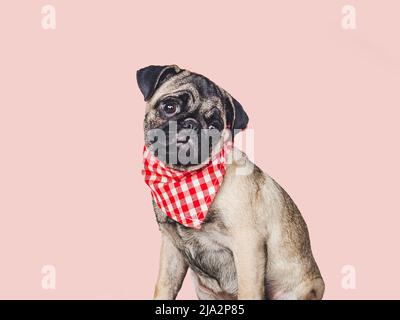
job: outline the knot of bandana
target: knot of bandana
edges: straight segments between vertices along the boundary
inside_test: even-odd
[[[151,189],[152,198],[163,213],[175,221],[187,227],[200,229],[202,224],[215,197],[222,183],[226,169],[227,155],[228,151],[232,148],[232,144],[226,143],[219,153],[214,156],[208,163],[197,170],[191,171],[179,171],[168,167],[150,152],[146,146],[144,148],[144,168],[142,172],[146,183]]]

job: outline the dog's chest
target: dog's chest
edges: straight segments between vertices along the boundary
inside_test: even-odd
[[[235,292],[236,274],[232,252],[230,248],[231,239],[218,215],[221,214],[216,210],[211,208],[200,230],[185,227],[165,216],[161,211],[156,209],[156,216],[161,229],[169,235],[175,245],[180,251],[188,263],[191,269],[201,278],[205,280],[215,280],[215,286],[220,286],[212,289],[231,292]]]

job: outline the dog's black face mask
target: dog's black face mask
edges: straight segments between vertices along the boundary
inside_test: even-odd
[[[183,170],[192,170],[207,162],[215,149],[222,144],[224,130],[234,131],[243,129],[247,126],[248,118],[241,105],[226,92],[204,76],[180,69],[176,66],[149,66],[137,72],[138,85],[147,103],[146,113],[144,122],[145,144],[158,158],[172,168]]]

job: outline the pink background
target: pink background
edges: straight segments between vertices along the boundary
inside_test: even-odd
[[[399,218],[400,210],[398,182],[400,178],[399,126],[400,88],[399,1],[391,1],[182,1],[79,1],[75,0],[23,1],[1,0],[0,8],[0,298],[103,298],[144,299],[151,298],[157,273],[160,237],[151,207],[150,194],[140,174],[143,139],[142,126],[144,103],[135,81],[135,70],[150,64],[175,64],[206,75],[226,89],[243,104],[250,117],[250,128],[255,129],[255,160],[259,166],[281,183],[297,203],[309,226],[314,253],[326,282],[326,299],[400,298]],[[349,32],[341,28],[341,7],[346,4],[355,5],[357,12],[357,29]],[[47,31],[41,28],[41,7],[46,4],[54,5],[57,11],[57,30]],[[56,290],[44,290],[41,286],[41,267],[46,264],[55,265],[57,272]],[[348,264],[356,267],[356,290],[344,290],[341,285],[341,267]],[[178,298],[195,298],[189,277]]]

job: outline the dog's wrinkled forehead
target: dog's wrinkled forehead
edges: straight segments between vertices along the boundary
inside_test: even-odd
[[[192,103],[196,104],[200,101],[206,103],[208,99],[214,100],[223,99],[223,95],[220,89],[212,82],[204,76],[185,70],[174,76],[170,77],[157,87],[152,96],[148,101],[149,106],[155,105],[158,101],[166,96],[172,96],[176,95],[178,96],[184,93],[189,95]]]
[[[242,130],[246,128],[248,121],[248,117],[241,104],[228,93],[206,77],[190,71],[182,69],[175,65],[159,66],[151,65],[137,71],[137,82],[147,104],[147,112],[156,107],[159,101],[166,97],[181,96],[184,94],[189,98],[189,111],[197,109],[202,113],[214,108],[218,108],[225,116],[227,127],[233,130]]]

